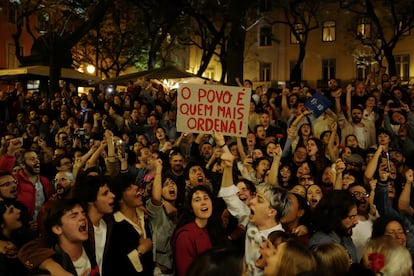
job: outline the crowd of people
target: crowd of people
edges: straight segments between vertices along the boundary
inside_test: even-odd
[[[412,275],[414,247],[414,196],[412,192],[414,184],[413,160],[414,156],[414,90],[403,86],[397,77],[389,77],[382,71],[381,75],[371,75],[364,81],[340,86],[334,78],[328,82],[328,87],[317,91],[309,87],[293,83],[287,88],[254,87],[249,79],[239,84],[252,89],[248,120],[250,129],[245,137],[231,137],[218,133],[177,133],[177,92],[144,80],[129,83],[127,89],[121,92],[109,92],[97,88],[79,96],[73,84],[49,97],[38,92],[28,93],[19,82],[12,90],[0,91],[0,275],[175,275],[179,276],[212,275]],[[320,93],[332,103],[319,117],[304,107],[305,103],[316,93]]]

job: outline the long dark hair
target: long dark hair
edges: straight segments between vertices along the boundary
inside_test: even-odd
[[[209,276],[232,275],[242,275],[243,269],[243,255],[240,251],[235,248],[231,247],[214,247],[210,249],[205,251],[201,254],[193,261],[188,270],[186,276]]]
[[[195,192],[200,191],[204,192],[208,195],[212,202],[213,209],[212,214],[208,220],[206,228],[208,232],[213,246],[221,245],[225,242],[226,238],[224,229],[219,215],[216,206],[217,206],[216,199],[213,194],[209,187],[204,185],[199,185],[189,190],[185,200],[181,215],[179,219],[173,236],[175,237],[179,228],[191,222],[195,221],[196,218],[192,206],[192,199]]]

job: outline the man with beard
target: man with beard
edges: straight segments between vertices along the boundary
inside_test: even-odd
[[[171,150],[168,157],[169,157],[168,162],[169,160],[169,167],[167,171],[166,172],[166,176],[170,178],[176,183],[178,190],[176,205],[177,207],[181,207],[183,205],[185,196],[185,187],[186,185],[184,171],[184,157],[181,152],[177,149],[172,149],[174,150]]]
[[[352,237],[356,250],[357,258],[360,259],[362,258],[363,250],[367,242],[370,238],[372,233],[373,222],[379,217],[379,215],[374,204],[375,189],[377,180],[371,180],[370,182],[371,190],[370,194],[365,187],[361,184],[355,183],[349,186],[348,190],[355,199],[357,204],[357,215],[358,223],[353,230]]]
[[[308,245],[311,249],[321,244],[332,243],[339,243],[347,250],[353,263],[358,263],[359,261],[356,254],[356,249],[351,237],[352,235],[352,230],[358,223],[357,214],[357,206],[355,200],[348,191],[336,190],[323,197],[322,199],[316,207],[313,214],[313,221],[317,231],[311,238]]]
[[[351,102],[350,97],[347,101],[349,110],[348,113],[348,120],[342,111],[338,114],[338,123],[341,129],[341,144],[344,145],[345,143],[345,138],[350,134],[354,134],[357,138],[360,147],[365,150],[372,146],[376,145],[376,131],[374,123],[364,118],[363,113],[363,109],[360,105],[356,105],[351,107]],[[340,99],[342,92],[339,90],[333,94],[335,98],[336,109],[341,111],[341,106]]]
[[[40,175],[40,161],[36,152],[34,151],[28,150],[19,155],[17,162],[21,169],[17,174],[13,175],[18,184],[17,189],[17,200],[23,203],[27,207],[29,215],[35,221],[36,221],[39,210],[42,205],[52,194],[52,189],[50,181],[45,177]],[[21,141],[16,138],[10,142],[6,153],[0,159],[0,171],[12,171],[14,165],[16,161],[15,153],[18,152],[22,145]],[[31,226],[35,229],[37,228],[36,224]]]

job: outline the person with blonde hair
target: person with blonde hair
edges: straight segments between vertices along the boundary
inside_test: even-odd
[[[372,270],[376,275],[389,276],[413,276],[412,263],[412,258],[407,248],[399,244],[391,236],[383,236],[376,239],[373,239],[368,242],[364,250],[363,258],[362,259],[364,266]]]
[[[264,268],[264,275],[267,276],[277,275],[292,276],[307,272],[316,272],[316,267],[317,267],[315,259],[311,252],[305,247],[302,243],[295,239],[290,239],[285,242],[282,242],[278,247],[276,253],[266,256],[266,264]]]
[[[312,253],[315,258],[317,265],[317,270],[321,272],[325,276],[337,276],[346,275],[348,272],[351,264],[351,260],[348,253],[344,247],[337,243],[327,243],[316,246],[312,251]]]

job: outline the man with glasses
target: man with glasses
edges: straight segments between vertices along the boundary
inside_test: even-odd
[[[339,243],[347,250],[353,263],[358,263],[359,259],[357,258],[355,246],[351,237],[353,232],[353,228],[358,224],[357,214],[358,216],[356,201],[348,191],[339,190],[335,190],[323,197],[314,210],[314,220],[317,232],[312,236],[308,244],[311,249],[321,244],[332,243]]]
[[[355,246],[358,259],[361,259],[365,245],[370,238],[372,233],[373,222],[379,217],[377,210],[374,204],[374,200],[375,192],[376,181],[374,180],[370,182],[371,192],[368,192],[366,188],[362,184],[354,183],[349,186],[348,190],[355,199],[357,204],[357,214],[358,224],[354,228],[352,234],[352,239]]]
[[[0,201],[7,200],[16,200],[17,196],[17,181],[12,175],[10,172],[0,172]]]

